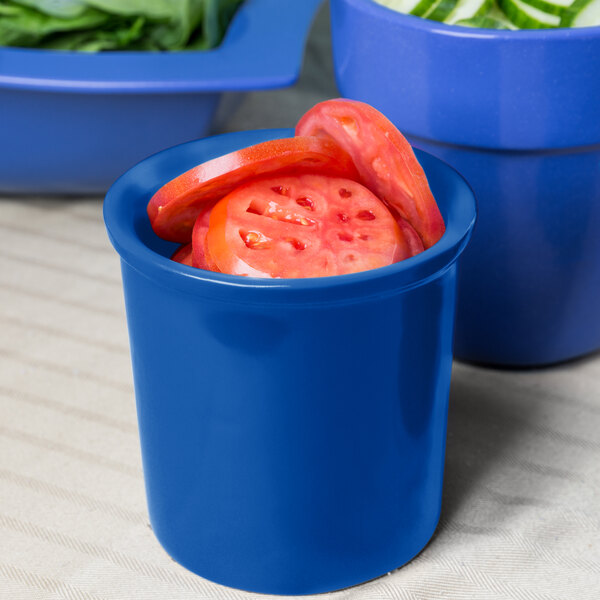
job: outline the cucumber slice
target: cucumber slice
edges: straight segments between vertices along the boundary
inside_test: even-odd
[[[422,0],[373,0],[377,3],[381,5],[401,13],[407,14],[411,14],[411,12]],[[434,0],[427,0],[428,5],[432,5]]]
[[[423,16],[428,19],[443,22],[449,15],[453,11],[457,4],[458,0],[439,0],[432,8],[432,9]]]
[[[535,29],[565,27],[589,27],[600,26],[600,0],[373,0],[374,2],[396,11],[448,24],[479,28],[502,29]],[[85,0],[42,0],[47,3],[55,3],[77,4]],[[25,4],[33,0],[13,0]]]
[[[427,13],[433,8],[436,3],[436,0],[420,0],[418,3],[410,12],[411,15],[416,16],[424,17],[426,13]]]
[[[526,29],[557,28],[560,23],[560,16],[552,15],[530,6],[519,0],[499,0],[500,7],[512,23],[519,28]]]
[[[593,0],[588,3],[586,7],[581,10],[577,16],[573,19],[572,24],[573,27],[587,27],[600,25],[600,0]]]
[[[455,24],[459,21],[469,19],[478,16],[482,16],[487,13],[493,2],[493,0],[458,0],[458,1],[454,9],[444,20],[445,23],[450,24]]]
[[[560,22],[561,27],[585,27],[600,26],[600,0],[575,0],[575,2],[564,12]]]
[[[484,16],[489,17],[503,24],[507,29],[512,30],[517,30],[518,28],[513,24],[495,3]]]
[[[523,3],[552,15],[562,16],[565,10],[573,4],[574,0],[522,0]]]
[[[455,23],[455,25],[465,26],[470,27],[476,28],[497,29],[509,29],[505,22],[491,17],[485,16],[478,16],[468,19],[463,19]]]

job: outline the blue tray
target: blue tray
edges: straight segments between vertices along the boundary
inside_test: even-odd
[[[3,144],[0,153],[0,193],[102,193],[125,170],[145,157],[170,146],[210,134],[224,92],[240,92],[281,87],[293,84],[299,75],[306,36],[316,10],[322,0],[246,0],[234,17],[223,43],[215,50],[200,52],[109,52],[96,54],[9,48],[0,48],[0,130]]]

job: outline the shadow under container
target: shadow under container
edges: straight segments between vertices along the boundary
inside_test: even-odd
[[[462,257],[458,289],[455,355],[463,360],[507,366],[531,366],[555,363],[600,350],[600,27],[574,29],[503,31],[450,26],[402,14],[366,0],[331,0],[331,15],[335,70],[342,95],[370,103],[388,116],[413,144],[447,161],[469,180],[478,202],[478,220],[472,242]]]
[[[0,48],[0,157],[0,194],[103,194],[119,175],[145,157],[171,146],[211,134],[220,128],[248,92],[290,86],[296,81],[300,72],[305,42],[314,14],[323,0],[245,0],[235,14],[221,44],[210,50],[165,52],[143,51],[111,51],[95,53],[14,48]]]
[[[335,590],[372,579],[408,562],[426,545],[435,530],[440,513],[455,306],[456,260],[468,241],[476,215],[472,190],[454,170],[426,153],[418,153],[448,226],[444,237],[427,252],[391,266],[350,275],[311,279],[265,280],[203,271],[167,260],[176,246],[155,237],[146,216],[146,203],[162,184],[200,162],[261,141],[294,135],[292,130],[266,130],[228,134],[177,146],[145,160],[121,177],[107,193],[103,212],[109,236],[121,260],[148,506],[153,530],[166,551],[181,565],[214,582],[250,591],[277,594],[306,594]]]

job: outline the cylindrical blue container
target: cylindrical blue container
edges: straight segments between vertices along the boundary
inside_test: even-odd
[[[236,588],[273,594],[306,594],[335,590],[374,578],[406,563],[424,547],[435,530],[440,512],[456,289],[456,261],[468,241],[476,214],[472,190],[454,170],[426,153],[418,153],[448,227],[442,239],[425,253],[388,267],[350,275],[313,279],[265,280],[205,272],[166,259],[175,246],[154,236],[145,211],[148,200],[163,183],[204,160],[265,140],[294,135],[290,129],[228,134],[178,146],[147,159],[122,176],[109,191],[103,208],[108,234],[121,260],[148,505],[153,531],[172,558],[199,575]]]
[[[368,102],[386,114],[413,143],[448,162],[466,177],[478,198],[479,216],[473,240],[461,261],[459,284],[455,355],[461,359],[498,365],[521,366],[552,364],[600,349],[600,71],[600,27],[578,29],[503,31],[450,26],[399,13],[366,0],[331,0],[332,30],[336,75],[342,95]]]

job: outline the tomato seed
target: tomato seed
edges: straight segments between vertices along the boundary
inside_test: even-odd
[[[296,199],[296,203],[306,209],[312,211],[314,210],[314,204],[312,200],[306,197],[300,197]]]
[[[250,249],[267,249],[271,247],[271,240],[259,232],[253,231],[249,231],[239,230],[239,234],[243,241],[246,246]]]
[[[337,216],[340,221],[344,222],[348,222],[349,220],[349,216],[343,213],[338,213],[338,215]]]
[[[355,137],[358,133],[358,125],[356,121],[352,118],[347,116],[340,117],[334,117],[342,127],[350,136]]]
[[[347,233],[338,233],[338,238],[342,241],[351,242],[353,241],[353,237],[351,234]]]
[[[376,219],[376,217],[374,213],[368,210],[362,210],[356,215],[358,219],[369,221]]]
[[[280,195],[287,196],[289,195],[289,189],[283,186],[276,186],[271,188],[274,192]]]
[[[351,254],[349,255],[348,255],[344,258],[345,262],[354,262],[355,260],[355,255]]]
[[[371,236],[370,236],[366,234],[360,234],[359,237],[360,240],[364,240],[365,241],[371,239]]]
[[[348,198],[352,196],[352,192],[344,188],[340,188],[339,191],[339,195],[344,198]]]
[[[286,241],[290,243],[294,248],[296,250],[302,250],[306,249],[307,245],[299,240],[292,238],[288,238]]]
[[[247,213],[255,214],[259,215],[263,215],[265,211],[265,206],[260,204],[256,201],[252,200],[246,210]]]
[[[308,217],[292,212],[273,201],[268,201],[265,205],[256,200],[252,200],[246,212],[259,215],[264,216],[275,221],[283,221],[293,225],[310,226],[315,225],[316,221]]]

